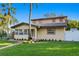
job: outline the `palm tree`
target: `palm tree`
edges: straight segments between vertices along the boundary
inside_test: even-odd
[[[32,40],[32,37],[31,34],[32,36],[31,31],[31,23],[32,11],[33,7],[32,9],[33,5],[33,3],[30,3],[29,14],[29,35],[28,40]],[[36,3],[36,8],[38,6]]]
[[[27,39],[31,40],[32,39],[31,34],[31,22],[32,10],[32,3],[30,3],[30,7],[29,14],[29,38]]]
[[[12,6],[14,4],[10,3],[2,3],[1,6],[2,8],[0,9],[4,12],[4,16],[7,12],[5,11],[8,10],[8,15],[15,14],[16,10],[17,9]]]

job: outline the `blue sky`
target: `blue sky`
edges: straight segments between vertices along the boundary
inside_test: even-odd
[[[38,7],[37,9],[35,3],[33,6],[32,14],[32,18],[43,18],[44,16],[44,14],[54,12],[52,13],[57,13],[55,14],[59,15],[63,13],[66,17],[67,15],[69,19],[78,20],[79,20],[79,4],[77,3],[38,3]],[[25,5],[22,3],[16,3],[12,5],[16,8],[16,13],[15,17],[20,21],[18,22],[28,22],[29,6],[30,5],[26,3],[26,5]]]

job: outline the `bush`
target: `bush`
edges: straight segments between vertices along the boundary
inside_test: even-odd
[[[3,31],[0,31],[0,38],[2,39],[6,37],[7,37],[7,33]]]
[[[29,42],[27,41],[23,41],[24,44]]]
[[[50,42],[50,39],[49,40]]]
[[[44,39],[45,41],[47,40],[45,39]]]
[[[39,39],[39,41],[43,41],[43,39]]]
[[[54,41],[54,39],[51,40]]]
[[[59,40],[60,43],[62,40]]]
[[[58,41],[56,39],[53,41]]]
[[[23,41],[24,45],[26,43],[32,44],[30,43],[34,43],[35,42],[31,40],[29,41]]]

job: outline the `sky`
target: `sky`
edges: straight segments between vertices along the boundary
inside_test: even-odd
[[[31,19],[32,17],[32,19],[41,18],[45,18],[44,14],[49,13],[56,13],[56,15],[60,15],[63,14],[64,16],[68,16],[68,19],[77,20],[79,20],[79,3],[38,3],[38,7],[37,9],[36,4],[33,4],[32,15]],[[13,6],[14,7],[16,8],[16,15],[14,15],[19,21],[20,22],[28,22],[29,8],[29,3],[24,4],[22,3],[14,3]]]

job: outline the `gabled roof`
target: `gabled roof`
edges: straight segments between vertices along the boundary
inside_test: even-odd
[[[67,18],[67,16],[58,16],[56,17],[44,18],[32,19],[32,21],[41,20],[45,20],[52,19],[56,19]]]
[[[66,27],[67,26],[66,23],[47,23],[45,24],[35,24],[37,25],[31,24],[31,25],[37,27]],[[23,25],[28,25],[30,24],[26,23],[23,22],[12,26],[10,27],[13,28]]]
[[[17,27],[21,25],[29,25],[28,23],[22,22],[23,23],[19,23],[15,25],[11,26],[11,28],[13,28]],[[31,25],[37,27],[36,25],[32,24]]]

